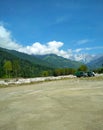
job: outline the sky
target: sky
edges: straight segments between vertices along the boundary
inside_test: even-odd
[[[53,53],[66,58],[71,58],[75,57],[76,60],[79,60],[80,56],[83,58],[82,56],[87,55],[94,55],[103,53],[103,0],[0,0],[0,47],[15,50],[26,53],[31,54],[48,54]]]

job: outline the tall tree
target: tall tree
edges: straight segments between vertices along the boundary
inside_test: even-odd
[[[12,70],[12,62],[8,60],[6,62],[5,60],[4,67],[6,73],[6,77],[7,75],[10,79],[10,74]]]
[[[15,78],[16,76],[17,78],[20,70],[20,65],[18,60],[14,60],[12,64],[12,66]]]

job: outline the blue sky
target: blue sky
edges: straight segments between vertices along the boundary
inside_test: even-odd
[[[0,24],[1,28],[0,35],[5,34],[4,38],[0,38],[0,46],[6,48],[10,49],[10,46],[14,44],[14,49],[25,52],[30,52],[28,53],[32,54],[34,50],[35,53],[45,54],[53,51],[54,48],[54,53],[67,56],[69,58],[67,55],[87,53],[90,54],[98,54],[103,52],[103,0],[0,0]],[[39,52],[43,49],[44,49],[43,52]],[[19,49],[16,48],[17,45]],[[39,47],[41,48],[39,50],[38,47]],[[9,41],[8,43],[5,41]],[[12,47],[11,49],[13,49],[13,45]],[[37,47],[38,50],[36,50]]]

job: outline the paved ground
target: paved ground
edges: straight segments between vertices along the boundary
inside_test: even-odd
[[[94,80],[88,79],[90,80],[84,79],[71,79],[67,80],[68,79],[64,80],[53,81],[38,83],[39,84],[24,85],[16,87],[1,88],[0,91],[0,130],[103,130],[103,80]]]

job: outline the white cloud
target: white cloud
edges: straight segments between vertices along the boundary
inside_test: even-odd
[[[66,16],[62,15],[64,16],[59,16],[53,19],[49,25],[49,26],[58,25],[68,21],[71,19],[71,16],[67,17],[69,16]]]
[[[73,51],[76,53],[78,53],[82,51],[84,49],[82,48],[78,48]]]
[[[87,39],[84,39],[80,40],[76,42],[78,46],[79,45],[85,44],[91,42],[91,40]]]
[[[23,47],[18,49],[19,51],[24,52],[30,54],[36,54],[41,55],[54,53],[55,54],[60,54],[61,53],[59,49],[59,48],[63,46],[63,43],[62,42],[52,41],[50,42],[48,42],[48,43],[44,45],[38,42],[34,43],[30,46]]]
[[[1,25],[0,28],[0,47],[7,48],[8,49],[12,49],[16,50],[20,48],[22,46],[16,43],[16,42],[12,40],[11,32],[7,30]]]
[[[60,42],[53,41],[51,42],[46,43],[49,45],[47,46],[53,49],[62,47],[64,43]]]
[[[98,46],[96,47],[86,48],[86,50],[92,50],[103,49],[103,46]]]
[[[33,43],[31,46],[27,45],[29,46],[24,46],[14,41],[12,38],[11,32],[9,31],[5,28],[4,27],[3,25],[0,25],[0,47],[10,49],[15,50],[29,54],[40,55],[51,54],[55,54],[59,56],[63,56],[62,57],[70,59],[79,61],[85,59],[85,55],[86,56],[88,55],[81,53],[83,52],[92,50],[97,49],[103,49],[103,46],[98,47],[86,48],[78,48],[74,50],[70,49],[69,49],[65,51],[60,48],[65,44],[63,42],[57,41],[51,41],[45,44],[42,44],[38,42]],[[81,41],[81,43],[85,43],[88,41],[84,40],[86,41]]]
[[[24,46],[19,44],[12,39],[12,36],[10,30],[9,32],[6,28],[5,29],[3,25],[0,25],[0,47],[6,48],[9,49],[15,50],[29,54],[39,54],[37,55],[52,54],[50,53],[56,54],[60,56],[62,56],[66,58],[68,57],[69,59],[69,55],[70,53],[66,51],[60,49],[64,44],[63,42],[57,41],[51,41],[46,44],[42,44],[38,42],[34,43],[30,46]]]

